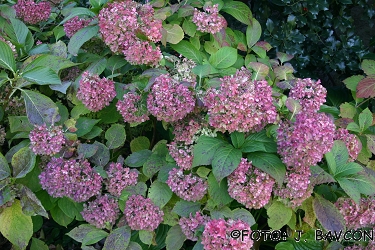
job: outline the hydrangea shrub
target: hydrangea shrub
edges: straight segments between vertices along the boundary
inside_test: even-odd
[[[6,240],[0,240],[0,248],[12,245],[17,249],[63,248],[68,249],[229,249],[318,249],[338,247],[355,250],[361,246],[371,248],[373,244],[363,241],[333,243],[313,240],[314,230],[335,231],[353,229],[374,228],[375,222],[372,217],[375,189],[375,175],[372,155],[375,151],[375,134],[372,109],[365,98],[375,96],[372,90],[375,61],[365,60],[361,65],[365,75],[357,75],[343,81],[351,94],[345,101],[337,102],[318,79],[295,77],[290,55],[278,51],[275,57],[268,53],[272,46],[262,39],[261,25],[252,15],[250,8],[241,1],[171,1],[157,0],[149,2],[91,0],[85,4],[80,1],[19,1],[0,4],[0,233]],[[281,233],[283,237],[279,240],[255,238],[260,229]],[[228,27],[230,22],[246,27],[246,32]],[[303,242],[294,242],[299,230],[303,231]]]

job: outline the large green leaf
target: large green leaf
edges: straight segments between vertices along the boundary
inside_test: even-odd
[[[201,64],[203,60],[203,56],[201,52],[198,50],[190,43],[187,41],[183,40],[176,44],[171,44],[172,49],[173,49],[184,56],[185,57],[192,60],[197,63]]]
[[[246,31],[246,35],[247,43],[248,47],[250,48],[255,45],[258,41],[260,39],[262,30],[261,27],[260,23],[255,19],[253,18],[250,25],[248,27]]]
[[[26,249],[27,246],[32,236],[33,232],[33,226],[31,216],[27,216],[23,214],[21,206],[20,201],[16,199],[12,205],[12,206],[4,208],[4,209],[0,215],[0,230],[1,234],[17,247],[21,249]]]
[[[165,31],[166,37],[166,42],[173,44],[178,44],[184,37],[184,32],[180,26],[176,24],[164,24],[163,27]]]
[[[95,13],[90,10],[86,8],[81,7],[77,7],[69,10],[69,15],[62,20],[59,25],[63,24],[70,19],[76,16],[84,16],[95,17],[96,15]],[[95,0],[98,1],[105,1],[103,0]]]
[[[0,151],[0,180],[2,180],[8,177],[9,175],[10,177],[11,172],[7,161],[3,154]]]
[[[214,175],[211,173],[208,178],[208,192],[211,200],[219,207],[221,207],[225,205],[230,203],[233,199],[234,198],[231,198],[228,192],[228,185],[226,179],[222,180],[219,184],[217,181]]]
[[[45,209],[40,201],[36,196],[30,189],[23,185],[20,189],[21,199],[21,203],[23,214],[31,216],[40,215],[45,217],[48,218],[48,215]]]
[[[83,224],[76,227],[70,231],[67,235],[76,241],[82,243],[83,240],[89,232],[97,231],[101,230],[90,224]]]
[[[191,202],[183,200],[179,200],[175,205],[172,211],[182,217],[189,217],[190,214],[195,215],[196,212],[200,210],[201,204],[198,202]]]
[[[88,26],[79,30],[78,32],[73,35],[68,44],[68,49],[69,53],[75,56],[77,55],[79,50],[84,43],[89,40],[93,37],[96,36],[99,30],[99,26],[95,25],[97,26]]]
[[[78,65],[78,63],[74,63],[69,60],[62,57],[48,54],[44,54],[46,55],[41,55],[39,56],[26,66],[24,70],[25,72],[30,70],[39,66],[46,67],[46,66],[51,69],[55,72],[57,73],[61,70],[67,68],[77,65]]]
[[[228,68],[235,64],[235,63],[237,59],[237,50],[231,47],[222,47],[216,52],[212,54],[209,60],[209,63],[213,66],[218,69],[223,69]]]
[[[149,149],[145,149],[133,153],[128,156],[125,160],[125,164],[131,167],[141,167],[148,159],[152,154],[152,151],[148,150]]]
[[[114,230],[108,235],[106,240],[104,244],[103,250],[122,250],[128,247],[130,242],[131,232],[131,231],[130,227],[125,225]]]
[[[50,211],[52,217],[55,222],[62,226],[66,227],[75,219],[73,218],[68,216],[58,207],[60,206],[54,206]]]
[[[193,154],[194,156],[192,165],[193,167],[201,165],[210,165],[218,148],[222,147],[223,146],[227,143],[217,138],[209,137],[205,136],[201,136],[198,140],[196,144],[194,145]]]
[[[176,225],[169,229],[166,239],[166,249],[168,250],[172,250],[181,249],[186,238],[185,234],[182,231],[180,225]]]
[[[254,152],[256,153],[251,153],[247,155],[247,158],[251,161],[254,166],[258,168],[267,173],[276,180],[276,182],[280,185],[282,184],[285,176],[286,170],[285,166],[282,162],[280,158],[274,154],[261,152]]]
[[[235,148],[231,145],[225,145],[224,147],[220,147],[215,153],[214,157],[212,161],[212,165],[213,173],[215,177],[218,181],[219,182],[224,178],[231,174],[238,166],[241,161],[242,154],[241,150]]]
[[[274,201],[270,207],[269,206],[267,210],[268,220],[268,224],[272,229],[277,230],[281,229],[282,227],[288,223],[292,216],[293,211],[291,208],[287,207],[282,203],[278,201]]]
[[[98,148],[97,152],[91,157],[90,156],[90,161],[96,165],[99,166],[104,166],[109,162],[110,158],[110,152],[108,148],[103,144],[99,142],[95,141],[93,145],[97,146]]]
[[[27,115],[30,123],[35,125],[52,124],[59,121],[58,108],[56,104],[48,97],[42,94],[30,90],[26,90],[22,89],[22,96],[24,97]]]
[[[337,209],[333,203],[325,199],[316,193],[313,202],[313,207],[317,218],[321,224],[327,231],[331,231],[331,232],[335,231],[337,232],[346,230],[345,229],[345,221],[339,210]]]
[[[0,52],[1,50],[0,57],[0,67],[11,70],[14,74],[16,71],[16,65],[13,53],[9,45],[4,42],[0,40]]]
[[[375,61],[373,60],[364,59],[361,64],[361,67],[365,74],[368,75],[375,75]]]
[[[40,85],[61,85],[61,82],[59,77],[56,72],[51,69],[51,68],[44,66],[39,66],[31,69],[27,71],[22,73],[22,77],[28,81]]]
[[[244,143],[241,148],[242,152],[247,153],[261,151],[270,153],[274,153],[277,152],[277,145],[275,141],[271,138],[267,136],[267,132],[265,130],[261,130],[263,131],[257,133],[251,134],[247,137]]]
[[[36,161],[36,156],[31,150],[29,147],[23,147],[17,152],[13,155],[11,162],[13,169],[13,176],[16,178],[22,178],[34,168]]]
[[[366,129],[372,125],[373,117],[371,111],[367,108],[361,112],[359,116],[359,125],[361,132],[365,131]]]
[[[26,41],[29,33],[30,33],[27,27],[23,22],[18,19],[10,18],[10,29],[8,32],[6,29],[6,32],[12,40],[17,41],[18,43],[22,45],[26,45]]]
[[[224,6],[221,10],[222,11],[227,13],[231,15],[239,21],[247,25],[251,25],[253,17],[250,9],[245,3],[238,1],[227,1]]]
[[[119,124],[114,124],[106,131],[105,136],[106,140],[107,140],[106,144],[109,149],[114,149],[122,146],[125,142],[126,138],[126,134],[124,126]]]
[[[161,208],[163,208],[168,202],[172,197],[173,193],[167,184],[158,181],[154,181],[151,185],[148,191],[148,196],[153,202],[153,203]]]
[[[77,128],[77,129],[76,133],[78,137],[85,135],[90,132],[93,128],[100,120],[96,119],[92,119],[87,117],[79,117],[77,120],[75,127]]]

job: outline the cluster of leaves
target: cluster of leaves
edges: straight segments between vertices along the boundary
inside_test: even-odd
[[[5,100],[0,107],[0,123],[7,131],[5,144],[0,154],[0,231],[16,248],[25,249],[29,244],[31,249],[48,249],[48,243],[66,247],[79,246],[83,249],[101,248],[106,249],[174,249],[186,248],[203,249],[201,242],[188,242],[178,223],[178,219],[202,210],[212,218],[241,219],[253,228],[302,230],[306,232],[299,242],[295,242],[292,235],[287,241],[277,244],[277,249],[321,249],[330,242],[314,242],[313,228],[335,231],[344,230],[346,226],[341,215],[333,204],[340,196],[349,196],[358,203],[361,195],[375,195],[375,178],[371,157],[375,147],[375,132],[371,110],[362,106],[363,98],[373,97],[374,61],[364,60],[361,65],[367,77],[354,76],[344,81],[353,94],[353,101],[341,105],[339,111],[337,107],[322,106],[321,111],[331,113],[336,119],[337,126],[346,128],[359,136],[363,145],[358,162],[348,163],[348,152],[344,144],[338,141],[319,166],[311,166],[311,183],[315,187],[313,195],[298,208],[291,208],[275,197],[262,209],[250,211],[229,196],[227,178],[237,167],[244,156],[256,167],[269,174],[278,184],[282,184],[287,170],[278,153],[275,133],[276,123],[257,133],[218,133],[217,137],[200,136],[193,148],[193,172],[208,182],[208,193],[198,202],[185,201],[174,194],[166,183],[169,171],[178,166],[169,154],[166,143],[171,140],[172,127],[163,121],[156,121],[155,117],[141,124],[125,124],[115,106],[130,86],[147,93],[157,76],[173,65],[167,59],[179,54],[197,64],[191,71],[197,76],[196,93],[221,84],[218,78],[234,74],[244,66],[252,72],[252,80],[266,80],[273,89],[275,103],[279,116],[291,120],[300,109],[297,103],[291,102],[284,93],[294,83],[293,68],[288,62],[294,57],[279,51],[274,59],[270,59],[267,53],[272,47],[270,43],[261,40],[262,26],[253,16],[248,6],[241,2],[215,0],[209,4],[218,4],[220,12],[247,26],[245,33],[228,27],[215,34],[200,32],[192,21],[194,8],[202,8],[206,2],[190,0],[177,3],[161,0],[151,1],[156,17],[163,21],[163,37],[160,44],[164,56],[158,69],[150,69],[144,65],[131,65],[120,55],[115,55],[102,43],[96,18],[101,9],[106,8],[107,0],[90,0],[86,6],[79,1],[66,0],[54,5],[49,20],[36,25],[28,26],[16,18],[12,3],[0,5],[0,35],[15,46],[16,55],[6,42],[0,41],[0,87],[7,90]],[[107,163],[118,161],[141,172],[136,186],[125,188],[118,200],[122,213],[129,196],[133,194],[146,196],[164,212],[163,223],[154,231],[134,231],[121,219],[112,227],[100,229],[84,222],[82,215],[83,205],[68,198],[52,198],[39,184],[39,176],[47,159],[35,155],[30,148],[29,134],[35,125],[62,125],[68,144],[59,155],[87,158],[96,171],[105,178]],[[62,76],[73,67],[112,79],[116,87],[116,98],[109,106],[98,112],[91,112],[75,97],[81,76],[69,81],[62,81]],[[63,23],[77,16],[95,19],[86,27],[81,29],[69,39],[65,35]],[[287,36],[291,44],[278,49],[315,57],[311,50],[301,50],[299,34],[289,37],[280,31],[279,36]],[[24,99],[25,113],[17,116],[9,112],[9,106],[15,96]],[[291,15],[288,22],[273,25],[291,32],[304,17]],[[58,232],[51,230],[50,239],[60,238],[52,242],[42,235],[57,224],[61,226]],[[329,8],[319,5],[308,7],[311,14],[317,18],[321,8]],[[263,35],[273,33],[270,18]],[[288,1],[288,8],[299,6]],[[271,244],[274,248],[276,243],[266,242],[264,246]],[[305,20],[305,26],[313,23]],[[276,1],[283,7],[283,1]]]
[[[256,18],[262,23],[263,33],[263,39],[267,41],[278,50],[286,52],[295,56],[292,62],[296,69],[298,77],[316,77],[330,74],[335,71],[339,72],[340,80],[359,72],[360,64],[363,59],[374,59],[374,54],[369,52],[374,49],[374,37],[364,37],[369,33],[359,33],[357,29],[366,29],[370,30],[372,28],[374,13],[374,7],[371,1],[361,0],[345,0],[333,1],[321,0],[310,2],[311,1],[289,0],[272,0],[270,1],[258,1],[253,3],[252,10]],[[354,20],[353,15],[354,12],[358,12],[357,17],[358,20]],[[330,79],[335,83],[338,81]]]

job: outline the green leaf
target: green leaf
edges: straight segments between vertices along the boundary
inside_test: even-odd
[[[344,118],[348,118],[353,119],[357,112],[356,108],[351,104],[346,102],[340,105],[340,117]]]
[[[238,220],[239,219],[247,223],[250,227],[257,223],[256,222],[253,216],[247,209],[241,208],[237,208],[232,211],[233,216],[232,214],[231,218],[234,220]]]
[[[361,64],[361,67],[365,74],[368,75],[375,75],[375,61],[373,60],[364,59]]]
[[[130,146],[131,150],[133,153],[136,152],[147,149],[149,149],[150,145],[150,142],[148,138],[144,136],[140,136],[134,139],[130,142]]]
[[[58,73],[60,70],[68,68],[73,66],[78,65],[78,63],[74,63],[69,60],[62,57],[48,54],[44,54],[46,55],[41,55],[36,58],[30,63],[25,67],[24,72],[29,71],[38,67],[46,67],[46,65],[56,73]]]
[[[288,223],[292,216],[293,211],[291,208],[287,207],[282,203],[278,201],[274,201],[271,206],[267,209],[268,221],[268,225],[274,230],[278,230]]]
[[[261,27],[260,23],[254,18],[252,18],[251,25],[250,23],[246,31],[247,46],[250,48],[256,44],[259,40],[260,39],[262,30]]]
[[[89,224],[83,224],[76,227],[70,231],[67,235],[76,241],[82,243],[82,242],[86,235],[90,232],[96,231],[100,231],[100,229],[98,229],[94,226]]]
[[[330,152],[326,153],[325,156],[326,159],[330,170],[333,175],[336,175],[338,167],[344,166],[347,163],[349,155],[345,144],[341,141],[335,141],[333,146]]]
[[[51,99],[44,95],[30,90],[21,89],[23,98],[24,96],[27,115],[30,123],[35,125],[52,124],[59,121],[58,112],[58,107]]]
[[[83,209],[83,205],[80,203],[75,202],[70,199],[66,197],[65,197],[58,199],[58,205],[61,210],[68,216],[72,218],[78,217],[78,219],[81,215],[80,213]]]
[[[90,161],[95,164],[95,165],[104,167],[109,161],[110,159],[110,153],[108,148],[103,144],[99,142],[95,141],[93,145],[97,146],[98,147],[98,151],[91,157],[90,156]]]
[[[352,91],[356,91],[358,83],[365,77],[361,75],[355,75],[350,77],[343,80],[343,81],[347,88],[351,90]]]
[[[255,80],[265,80],[265,79],[269,72],[269,67],[266,65],[262,63],[256,62],[251,62],[246,66],[253,70],[252,75],[252,79]]]
[[[10,176],[11,172],[7,161],[3,154],[0,151],[0,180],[2,180]]]
[[[26,45],[26,40],[29,33],[29,31],[27,27],[23,22],[18,19],[10,18],[11,30],[8,34],[11,39],[16,41],[20,44],[22,45]]]
[[[228,204],[234,199],[230,197],[230,196],[228,192],[228,186],[226,178],[219,183],[218,183],[214,175],[211,173],[208,178],[208,191],[210,198],[219,208]]]
[[[285,102],[285,106],[287,107],[290,112],[292,112],[292,116],[294,116],[294,115],[299,113],[300,112],[302,108],[298,100],[296,100],[292,98],[288,97]]]
[[[163,166],[167,165],[167,163],[165,159],[165,156],[162,156],[154,152],[146,161],[143,165],[143,171],[144,175],[150,178],[160,170]]]
[[[211,165],[213,159],[216,151],[217,151],[217,149],[227,144],[223,141],[217,138],[209,137],[205,136],[201,136],[197,141],[198,142],[194,145],[193,152],[194,157],[193,160],[192,167],[198,166],[201,165]]]
[[[90,245],[95,243],[99,241],[108,236],[108,233],[103,230],[94,230],[96,231],[91,231],[86,234],[82,241],[82,245]]]
[[[330,174],[325,171],[320,167],[316,165],[310,167],[311,172],[310,183],[313,186],[319,185],[319,184],[335,182],[335,180]]]
[[[96,36],[99,30],[99,26],[95,25],[97,26],[88,26],[79,30],[78,32],[73,35],[68,44],[68,49],[69,53],[75,56],[77,56],[78,52],[80,48],[85,42],[89,40],[93,37]]]
[[[186,238],[185,234],[182,231],[180,225],[176,225],[172,227],[171,227],[167,234],[166,241],[166,249],[169,250],[174,250],[181,249],[181,248],[183,245]]]
[[[22,72],[22,77],[28,81],[40,85],[60,85],[62,84],[59,77],[51,68],[44,66],[37,66],[39,67],[35,67],[30,70],[23,73]]]
[[[49,218],[47,213],[45,209],[38,198],[36,196],[30,189],[25,186],[22,186],[19,191],[21,195],[21,204],[23,213],[26,215],[32,216],[39,215],[46,217],[47,219]]]
[[[338,178],[351,175],[356,174],[359,172],[363,171],[363,167],[361,166],[357,163],[353,162],[349,162],[349,163],[342,165],[338,165],[337,170],[335,176],[335,178]]]
[[[137,242],[133,242],[131,240],[127,248],[125,249],[128,250],[142,250],[142,248]],[[120,249],[122,249],[121,247]]]
[[[76,125],[75,125],[77,129],[76,133],[78,137],[80,137],[90,132],[92,129],[100,120],[96,119],[92,119],[87,117],[79,117],[76,122]]]
[[[90,4],[95,8],[99,8],[109,1],[110,0],[90,0]]]
[[[179,25],[175,24],[164,24],[163,27],[166,32],[166,41],[172,44],[178,44],[184,37],[184,32],[182,28]]]
[[[227,145],[219,148],[215,153],[214,157],[212,161],[212,170],[215,177],[218,181],[219,182],[224,178],[231,174],[238,166],[241,161],[242,153],[239,149],[235,149],[232,145]]]
[[[247,155],[248,160],[251,161],[254,166],[269,174],[270,176],[274,178],[279,185],[282,185],[285,176],[286,170],[285,166],[282,162],[280,158],[274,154],[261,152],[254,152],[256,153],[251,153]]]
[[[96,15],[95,13],[90,10],[86,8],[81,7],[77,7],[69,10],[69,15],[62,20],[59,24],[60,25],[64,24],[67,21],[72,18],[76,16],[84,16],[95,17]],[[104,1],[102,0],[95,0],[98,1]],[[91,1],[90,2],[91,4]]]
[[[8,44],[2,41],[0,41],[0,51],[2,51],[2,53],[0,55],[0,67],[11,70],[14,74],[16,71],[16,64],[13,53],[11,49]]]
[[[97,145],[91,144],[82,143],[78,145],[77,152],[80,157],[85,158],[89,158],[93,156],[98,150],[99,147]]]
[[[201,204],[198,202],[192,202],[183,200],[179,200],[175,205],[172,211],[182,217],[188,217],[191,215],[189,214],[195,215],[196,212],[200,210]]]
[[[223,47],[218,50],[218,51],[211,55],[210,60],[209,58],[209,63],[213,66],[218,69],[223,69],[228,68],[233,65],[234,65],[237,59],[237,49],[230,47]]]
[[[224,6],[221,10],[222,11],[227,13],[231,15],[236,19],[241,22],[247,25],[251,25],[252,23],[253,17],[250,9],[245,3],[237,1],[227,1]]]
[[[168,202],[172,197],[173,192],[171,190],[167,184],[158,181],[154,181],[151,185],[148,191],[148,196],[153,202],[153,203],[161,208],[163,208]]]
[[[36,160],[36,157],[29,147],[22,147],[18,152],[13,155],[11,162],[13,169],[13,176],[16,178],[22,178],[34,168]]]
[[[275,250],[295,250],[294,246],[291,243],[287,242],[280,242],[275,246]]]
[[[138,233],[139,233],[139,237],[142,242],[147,245],[151,245],[153,240],[154,234],[154,232],[153,231],[139,230]]]
[[[346,129],[350,131],[351,131],[359,133],[361,132],[360,127],[354,122],[352,122],[348,124]]]
[[[129,155],[125,160],[125,164],[131,167],[139,167],[143,166],[148,159],[152,154],[152,151],[145,149],[146,150],[141,150],[137,152],[135,152]]]
[[[366,134],[365,137],[366,135],[367,142],[367,146],[368,150],[370,150],[374,155],[375,153],[375,135]]]
[[[32,221],[30,216],[27,216],[22,213],[20,201],[16,199],[12,205],[12,206],[4,208],[4,209],[0,215],[0,233],[6,238],[14,245],[21,249],[26,249],[27,246],[32,236],[33,232],[33,226]]]
[[[49,250],[49,248],[46,244],[46,243],[41,240],[38,239],[33,237],[32,240],[32,241],[31,245],[30,250]]]
[[[109,149],[112,149],[120,147],[125,143],[126,138],[126,134],[124,126],[119,124],[114,124],[106,131],[105,136],[106,140],[107,140],[106,144]]]
[[[55,222],[62,226],[66,227],[75,219],[66,215],[59,207],[60,206],[54,206],[50,211],[52,217]]]
[[[313,201],[313,205],[314,211],[318,220],[326,231],[335,231],[337,232],[346,230],[345,229],[345,221],[343,217],[340,212],[333,203],[325,199],[316,193]]]
[[[244,144],[245,140],[245,136],[244,133],[238,132],[236,131],[230,134],[230,135],[232,143],[235,148],[242,148],[240,147]]]
[[[241,148],[242,152],[247,153],[261,151],[270,153],[274,153],[277,152],[277,145],[275,141],[271,138],[267,136],[267,133],[264,129],[260,132],[251,134],[246,138],[245,142],[242,146]]]
[[[361,112],[359,116],[359,125],[361,132],[365,131],[366,129],[372,125],[373,117],[371,111],[367,108]]]
[[[182,25],[182,28],[185,33],[191,37],[194,37],[196,33],[197,29],[197,28],[196,24],[191,21],[192,20],[186,19],[185,19]]]
[[[140,195],[145,196],[146,194],[147,189],[147,185],[143,182],[139,182],[134,186],[129,186],[125,188],[123,192],[126,191],[128,194],[133,195]]]
[[[184,40],[183,40],[176,44],[171,44],[172,49],[181,54],[185,57],[192,60],[197,63],[201,64],[203,60],[203,56],[201,52],[195,48],[192,44]]]
[[[131,230],[129,226],[124,226],[117,228],[114,230],[108,235],[106,240],[104,244],[103,250],[119,250],[128,249],[127,247],[129,246],[131,234]]]

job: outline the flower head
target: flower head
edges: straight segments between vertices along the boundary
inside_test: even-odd
[[[14,8],[16,12],[16,16],[20,18],[25,22],[31,24],[36,24],[42,21],[47,21],[51,13],[51,7],[49,3],[45,1],[40,2],[35,4],[34,0],[18,0],[18,2],[12,7]]]
[[[124,121],[130,123],[134,123],[143,122],[149,120],[149,113],[145,102],[143,102],[142,97],[138,94],[129,92],[129,93],[124,94],[123,99],[124,100],[119,100],[116,105],[117,109],[123,117]]]
[[[80,18],[77,16],[75,16],[64,23],[63,27],[67,37],[70,38],[78,31],[83,28],[87,26],[93,20],[89,19],[84,19]]]
[[[125,187],[135,185],[137,184],[138,172],[136,171],[130,170],[130,168],[123,167],[121,163],[111,163],[107,172],[108,178],[106,182],[106,186],[109,193],[113,195],[118,197],[120,196],[122,191]]]
[[[197,230],[202,226],[204,227],[210,219],[207,215],[202,215],[198,210],[195,215],[194,217],[191,213],[189,217],[184,217],[180,218],[179,223],[180,226],[187,239],[194,241],[198,241],[198,237],[196,235]]]
[[[100,110],[109,105],[110,103],[116,95],[115,86],[113,81],[105,78],[100,79],[99,75],[92,75],[90,72],[86,71],[82,75],[82,79],[79,81],[80,85],[77,94],[77,98],[82,101],[83,104],[90,110],[95,112]]]
[[[87,203],[89,204],[84,204],[84,208],[81,213],[84,220],[98,228],[106,228],[110,227],[114,225],[119,215],[119,209],[117,201],[115,199],[111,198],[107,195],[99,196],[94,200]]]
[[[298,79],[294,87],[290,90],[289,97],[299,101],[302,107],[302,110],[306,112],[310,112],[319,111],[320,107],[326,100],[325,98],[327,93],[326,89],[320,84],[320,80],[315,82],[309,78],[304,79]]]
[[[36,125],[34,129],[30,132],[29,136],[30,140],[30,146],[33,152],[38,155],[53,155],[59,152],[62,148],[65,143],[65,138],[61,126],[53,126],[47,127],[45,124],[40,126]]]
[[[218,4],[216,4],[212,6],[206,6],[203,8],[205,12],[202,12],[196,9],[194,11],[193,20],[192,20],[197,26],[197,30],[209,33],[214,34],[220,31],[221,29],[226,27],[227,25],[226,19],[219,15],[218,6]]]
[[[344,128],[339,128],[335,133],[335,140],[342,140],[345,144],[348,150],[349,156],[349,161],[353,161],[357,159],[358,155],[362,148],[362,145],[360,140],[354,134],[350,134],[348,130]]]
[[[132,195],[126,202],[124,212],[125,218],[128,224],[132,230],[143,230],[152,231],[156,229],[162,221],[164,215],[163,211],[152,202],[150,198],[145,198],[140,195]]]
[[[178,166],[182,169],[186,170],[191,169],[193,160],[193,146],[191,145],[186,145],[182,143],[180,144],[173,142],[172,143],[167,145],[169,150],[169,153],[176,162],[177,166]]]

